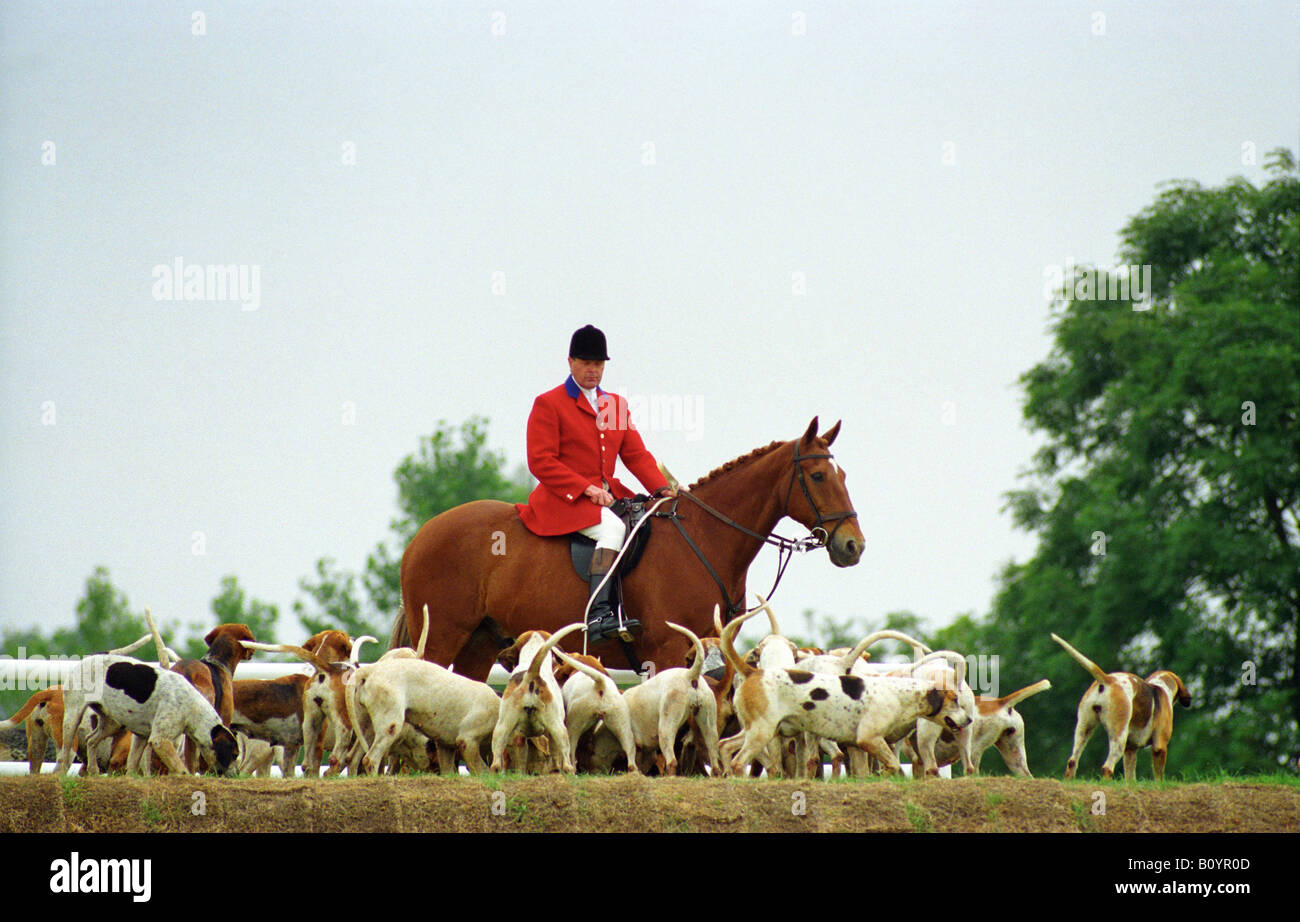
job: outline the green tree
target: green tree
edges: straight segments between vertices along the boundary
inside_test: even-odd
[[[1050,714],[1030,733],[1031,760],[1061,771],[1070,747],[1075,706],[1089,679],[1047,636],[1053,630],[1109,670],[1178,672],[1194,693],[1194,710],[1177,712],[1171,768],[1269,770],[1294,759],[1300,710],[1300,424],[1300,170],[1289,151],[1274,151],[1268,166],[1271,178],[1260,188],[1240,178],[1212,190],[1192,181],[1173,183],[1123,229],[1122,262],[1151,268],[1152,294],[1145,305],[1127,297],[1083,299],[1076,279],[1068,279],[1053,312],[1054,346],[1047,359],[1023,375],[1025,420],[1046,439],[1022,488],[1007,495],[1014,521],[1040,537],[1034,559],[1004,569],[992,619],[978,632],[985,648],[1037,664],[1056,689],[1033,706]],[[1094,741],[1084,764],[1103,758]],[[1093,292],[1110,294],[1104,272]]]
[[[332,558],[322,558],[317,561],[315,579],[305,578],[299,581],[300,589],[308,594],[314,606],[310,608],[301,601],[294,601],[294,611],[310,635],[329,629],[343,630],[353,638],[369,634],[382,641],[389,626],[382,625],[366,612],[365,603],[361,596],[355,574],[338,569]]]
[[[338,568],[331,559],[319,559],[314,579],[300,580],[300,587],[310,598],[310,603],[295,602],[295,611],[302,623],[313,632],[329,628],[345,630],[352,636],[369,633],[383,641],[400,607],[400,559],[405,547],[425,521],[453,507],[479,499],[496,499],[511,502],[525,502],[532,483],[520,469],[507,476],[504,456],[487,448],[487,419],[474,415],[457,428],[441,420],[434,434],[421,438],[417,452],[402,459],[394,473],[398,494],[398,516],[390,522],[391,535],[377,544],[360,576]]]
[[[221,592],[212,600],[211,608],[215,618],[215,624],[232,623],[242,623],[249,627],[253,635],[259,642],[276,643],[275,630],[279,615],[278,606],[249,598],[234,575],[228,575],[221,580]]]
[[[138,639],[149,631],[142,612],[132,612],[126,595],[112,584],[108,570],[98,566],[87,580],[83,597],[76,604],[76,621],[72,627],[57,628],[47,637],[39,628],[5,632],[0,646],[5,653],[16,658],[84,655],[122,647]],[[23,705],[33,689],[21,690],[6,688],[0,690],[0,707],[6,715]],[[142,658],[152,658],[154,650],[151,644],[135,654]]]

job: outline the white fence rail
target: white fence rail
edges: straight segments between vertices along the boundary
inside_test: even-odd
[[[78,663],[80,659],[13,659],[0,656],[0,691],[22,690],[35,691],[60,683]],[[235,678],[269,680],[292,674],[312,674],[312,667],[305,663],[244,662],[238,666]],[[637,684],[643,677],[630,670],[610,669],[610,675],[618,685]],[[502,666],[494,665],[488,679],[489,684],[500,687],[506,684],[509,674]]]
[[[60,683],[78,663],[79,659],[52,660],[42,659],[15,659],[0,657],[0,691],[23,690],[33,692]],[[246,662],[239,665],[236,677],[242,679],[272,679],[292,674],[312,674],[313,668],[305,663]],[[27,762],[0,762],[0,777],[29,774]],[[639,682],[642,676],[630,670],[610,670],[611,676],[620,686]],[[504,686],[510,674],[498,665],[493,667],[488,683],[498,687]],[[41,771],[52,774],[56,767],[55,763],[45,763]],[[950,767],[940,769],[942,777],[951,777]],[[273,777],[280,777],[280,769],[276,766],[272,768]],[[902,765],[904,773],[910,776],[911,765]],[[296,770],[300,777],[302,769],[299,765]]]

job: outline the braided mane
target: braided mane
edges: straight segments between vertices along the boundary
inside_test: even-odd
[[[690,485],[688,489],[693,489],[709,482],[717,477],[751,461],[764,456],[787,443],[783,441],[773,441],[767,445],[757,448],[746,454],[730,461],[713,470]]]

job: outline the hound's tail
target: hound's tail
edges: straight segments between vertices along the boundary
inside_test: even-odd
[[[902,632],[890,629],[885,629],[873,633],[864,638],[851,650],[841,658],[840,665],[841,673],[847,674],[858,659],[867,648],[880,640],[889,639],[897,640],[906,643],[912,647],[914,654],[918,656],[931,653],[930,648],[920,641]]]
[[[780,636],[784,636],[778,623],[773,610],[770,605],[769,601],[759,593],[755,592],[755,595],[759,602],[759,610],[766,611],[769,621],[770,629],[770,633]]]
[[[525,681],[532,682],[539,678],[541,667],[548,653],[566,636],[585,627],[582,621],[568,625],[551,635],[535,654],[529,666]]]
[[[110,655],[128,656],[147,643],[152,639],[151,635],[147,634],[140,638],[122,647],[111,649],[105,652]]]
[[[951,650],[940,650],[928,654],[918,663],[913,668],[913,672],[921,666],[937,660],[947,660],[953,667],[956,674],[956,684],[958,688],[965,682],[966,668],[967,664],[966,659],[962,654]]]
[[[423,620],[419,644],[416,650],[418,658],[423,659],[425,652],[430,624],[428,605],[426,603],[423,607]]]
[[[346,679],[344,686],[344,699],[346,716],[351,725],[356,743],[364,755],[369,755],[370,745],[365,736],[358,715],[359,705],[356,700],[356,694],[359,687],[364,684],[368,672],[374,666],[365,666],[351,672]]]
[[[0,720],[0,729],[9,729],[21,726],[36,707],[43,703],[45,699],[39,690],[37,693],[33,694],[23,706],[6,720]]]
[[[1060,645],[1098,681],[1104,683],[1108,682],[1108,676],[1099,666],[1078,651],[1063,639],[1053,632],[1050,637]]]
[[[693,643],[695,650],[695,658],[688,671],[689,683],[694,686],[701,674],[705,656],[704,648],[698,636],[683,626],[670,622],[664,622],[667,626],[688,637]]]
[[[348,660],[351,665],[355,666],[359,665],[359,660],[360,652],[365,643],[378,643],[377,639],[370,635],[364,635],[353,640]]]
[[[328,675],[331,671],[331,665],[317,654],[300,646],[285,644],[270,644],[246,640],[239,642],[246,648],[270,652],[279,652],[291,654],[314,666],[319,671]]]
[[[608,675],[580,661],[562,650],[553,650],[556,656],[571,667],[585,675],[596,683],[597,688],[603,688],[606,682],[613,682]]]
[[[1048,690],[1052,687],[1050,681],[1045,679],[1009,694],[998,700],[998,706],[1012,708],[1024,700],[1041,692]]]
[[[145,614],[155,645],[158,657],[158,663],[164,669],[171,670],[171,663],[167,649],[162,639],[155,622],[148,607],[146,607]]]
[[[743,678],[756,671],[755,667],[751,666],[742,659],[735,650],[733,642],[735,637],[744,621],[756,614],[762,608],[757,608],[732,619],[725,627],[722,632],[721,641],[724,657]],[[715,604],[715,613],[719,610]]]

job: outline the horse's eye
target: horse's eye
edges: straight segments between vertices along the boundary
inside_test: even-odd
[[[820,472],[814,472],[811,476],[812,481],[820,483],[824,481],[825,477],[824,473]]]

